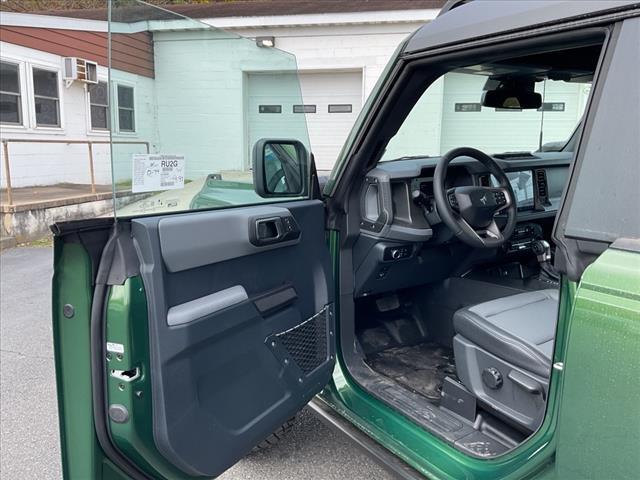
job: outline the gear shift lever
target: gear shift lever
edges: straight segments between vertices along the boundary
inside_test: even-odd
[[[538,240],[532,243],[532,249],[534,253],[537,257],[538,262],[541,264],[544,262],[549,262],[551,259],[551,251],[550,244],[545,240]]]
[[[554,282],[559,282],[559,275],[551,263],[551,251],[550,244],[544,240],[538,240],[532,243],[532,250],[536,256],[540,267],[542,276]]]

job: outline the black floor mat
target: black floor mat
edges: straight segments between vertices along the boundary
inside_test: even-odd
[[[398,383],[414,392],[422,395],[432,402],[439,402],[443,382],[446,375],[457,380],[453,350],[442,347],[434,343],[423,343],[415,346],[393,347],[367,356],[366,363],[374,370],[394,380]]]

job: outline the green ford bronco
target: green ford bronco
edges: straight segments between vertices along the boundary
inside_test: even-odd
[[[154,46],[155,77],[136,78],[119,70],[115,49],[109,69],[110,84],[135,83],[140,134],[148,134],[154,152],[132,155],[113,128],[111,156],[114,183],[145,194],[127,206],[119,194],[111,217],[54,224],[55,272],[53,282],[53,324],[64,475],[69,479],[192,479],[218,476],[274,433],[306,405],[403,478],[474,479],[633,479],[640,473],[640,3],[625,1],[457,1],[449,2],[438,17],[402,42],[366,103],[328,180],[317,174],[306,131],[304,108],[292,55],[151,6],[113,2],[109,10],[110,47],[127,35],[144,35]],[[261,95],[245,91],[250,72],[269,73],[250,88],[270,88],[281,108],[251,103]],[[242,109],[233,108],[236,97],[263,115],[243,131]],[[111,125],[118,125],[118,111],[113,107]]]

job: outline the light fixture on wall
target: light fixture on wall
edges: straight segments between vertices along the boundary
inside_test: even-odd
[[[275,37],[271,36],[262,36],[260,37],[256,37],[256,44],[258,47],[267,48],[271,48],[275,47]]]

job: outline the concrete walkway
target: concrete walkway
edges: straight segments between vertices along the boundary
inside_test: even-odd
[[[65,184],[56,185],[12,188],[12,204],[17,207],[24,205],[28,205],[32,206],[41,204],[46,205],[53,203],[57,204],[64,201],[73,199],[77,202],[77,198],[89,197],[90,200],[94,200],[96,195],[107,194],[108,197],[112,191],[112,185],[96,185],[96,194],[92,194],[91,188],[91,184]],[[5,206],[8,202],[7,189],[0,189],[0,205]]]

